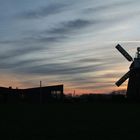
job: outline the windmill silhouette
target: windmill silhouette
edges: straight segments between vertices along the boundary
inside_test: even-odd
[[[128,79],[130,80],[128,80],[127,93],[126,91],[127,98],[132,99],[136,99],[134,100],[140,99],[140,47],[137,48],[137,50],[136,55],[134,59],[118,44],[116,47],[116,48],[128,61],[132,62],[129,68],[130,70],[115,83],[118,87],[119,86],[123,83]]]

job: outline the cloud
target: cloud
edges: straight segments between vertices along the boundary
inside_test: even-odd
[[[82,63],[91,63],[102,62],[102,59],[96,58],[85,58],[77,60],[77,62]]]
[[[17,69],[16,71],[23,73],[43,75],[71,75],[80,73],[84,73],[94,71],[96,70],[96,67],[92,66],[73,66],[73,64],[59,63],[61,64],[57,63],[53,63],[55,64],[49,64],[41,65],[31,66],[31,67],[29,66],[28,68],[24,67],[25,68]]]
[[[103,3],[103,4],[90,8],[92,7],[88,8],[86,8],[81,12],[87,14],[94,12],[94,13],[101,12],[102,12],[109,9],[113,9],[119,7],[123,7],[128,5],[133,4],[138,1],[134,0],[136,1],[129,0],[125,0],[125,1],[114,2],[108,3]]]
[[[52,43],[66,40],[67,39],[68,39],[74,35],[78,35],[78,32],[82,33],[83,30],[88,27],[92,25],[93,23],[94,25],[96,21],[93,21],[95,22],[89,20],[83,19],[74,19],[76,20],[72,20],[65,22],[61,22],[58,24],[57,24],[55,28],[52,28],[48,30],[39,32],[36,34],[40,34],[40,35],[35,37],[31,37],[32,42],[33,41],[40,42]],[[75,34],[72,33],[77,33]]]
[[[76,87],[91,89],[95,88],[112,87],[110,80],[119,77],[121,70],[116,68],[121,61],[121,57],[113,52],[109,43],[104,44],[103,40],[119,40],[119,37],[125,40],[122,36],[122,28],[118,29],[119,25],[126,27],[124,23],[131,24],[128,20],[133,21],[129,18],[132,16],[133,18],[139,14],[139,9],[133,7],[129,11],[132,1],[120,1],[114,0],[107,2],[101,2],[93,1],[95,2],[79,0],[77,3],[70,1],[71,5],[59,2],[52,4],[41,6],[43,3],[36,1],[36,4],[31,3],[28,7],[23,8],[27,3],[23,6],[21,10],[17,10],[18,19],[13,19],[13,23],[10,22],[5,25],[5,37],[1,38],[0,45],[1,45],[0,58],[0,63],[1,71],[12,73],[19,75],[35,77],[43,77],[50,81],[54,81],[57,79],[64,82],[64,84]],[[124,29],[125,35],[127,38],[128,33],[125,28]],[[115,74],[110,70],[116,70]],[[52,1],[48,1],[44,3],[50,3]],[[28,8],[32,8],[29,11]]]
[[[9,62],[7,58],[5,61],[5,59],[0,61],[1,69],[4,69],[13,73],[20,73],[20,70],[16,70],[19,69],[23,69],[21,68],[26,69],[27,69],[32,66],[36,65],[37,63],[41,63],[41,59],[34,59],[22,60],[18,60],[19,58],[18,56],[17,59],[15,59],[11,58],[11,62],[9,59]],[[27,72],[26,74],[28,74]]]
[[[35,43],[46,43],[46,45],[51,44],[53,44],[55,42],[59,42],[61,40],[66,38],[66,36],[61,35],[57,36],[53,35],[55,36],[51,35],[45,34],[47,35],[45,35],[40,33],[40,35],[36,35],[25,38],[26,42],[37,44]]]
[[[31,10],[23,13],[19,15],[20,18],[27,19],[36,19],[49,16],[55,14],[59,13],[63,11],[64,11],[64,9],[69,5],[62,3],[64,4],[57,3],[53,3],[55,4],[50,4],[46,6],[38,8],[38,9]]]
[[[58,63],[60,62],[53,63],[49,63],[49,61],[46,62],[46,64],[42,64],[43,59],[39,61],[38,62],[33,64],[34,65],[28,65],[26,64],[30,64],[29,63],[25,61],[25,63],[21,62],[21,65],[16,69],[15,70],[16,72],[26,74],[31,74],[36,75],[34,74],[41,75],[68,75],[73,77],[73,75],[80,75],[84,73],[96,72],[97,71],[104,70],[108,68],[108,65],[116,65],[109,62],[105,62],[107,61],[104,59],[101,60],[95,59],[96,62],[100,62],[98,63],[93,62],[93,64],[88,64],[77,61],[72,61],[68,63]],[[32,61],[35,62],[34,60],[31,60],[30,63],[32,64]],[[16,65],[17,65],[17,63],[13,64]],[[25,65],[22,66],[22,64],[23,64]],[[83,64],[85,65],[80,65]]]
[[[3,61],[4,60],[8,62],[9,61],[11,60],[9,59],[12,59],[16,57],[17,59],[22,56],[23,57],[25,56],[23,55],[29,54],[40,51],[42,48],[38,46],[24,46],[20,47],[16,47],[11,50],[7,51],[9,50],[6,50],[5,53],[0,53],[0,61]]]
[[[48,31],[46,31],[46,33],[55,34],[65,34],[70,33],[76,30],[77,32],[77,30],[81,30],[83,28],[89,27],[91,25],[97,23],[97,21],[93,21],[95,22],[89,20],[83,19],[76,19],[74,20],[60,23],[60,27],[53,28]]]
[[[78,34],[78,31],[82,33],[83,30],[88,27],[92,25],[92,24],[96,24],[96,21],[92,21],[84,19],[74,19],[76,20],[72,20],[65,22],[61,22],[58,24],[57,24],[55,28],[52,28],[48,30],[43,31],[39,30],[39,31],[35,29],[34,31],[28,31],[28,35],[26,34],[25,33],[25,37],[15,40],[4,40],[0,41],[0,44],[10,44],[23,45],[21,46],[28,44],[36,45],[42,43],[43,45],[43,43],[49,48],[50,45],[56,42],[63,41],[66,39],[67,39],[76,34],[71,34],[74,33]]]
[[[34,34],[32,33],[25,37],[18,40],[4,40],[0,41],[0,45],[1,44],[6,46],[3,46],[4,50],[5,53],[0,53],[0,61],[1,69],[8,69],[13,72],[18,73],[22,73],[22,72],[26,74],[34,74],[43,75],[48,74],[55,75],[59,74],[61,75],[68,74],[81,73],[79,72],[85,73],[86,71],[90,71],[91,67],[83,67],[81,66],[73,67],[73,64],[69,66],[70,65],[55,63],[57,64],[47,64],[47,62],[46,61],[46,65],[42,65],[42,61],[46,58],[40,60],[29,58],[25,58],[26,55],[32,55],[33,57],[38,53],[45,50],[46,51],[50,52],[52,48],[52,44],[56,42],[62,41],[71,36],[69,33],[76,30],[76,31],[80,30],[80,31],[85,28],[92,24],[90,21],[82,19],[76,19],[70,21],[59,23],[60,26],[54,29],[55,28],[53,28],[48,31],[35,31]],[[8,49],[7,45],[12,46],[12,49]],[[73,62],[79,65],[80,62]],[[63,35],[64,31],[68,35]],[[84,60],[82,61],[86,61],[88,60]],[[52,58],[48,59],[51,60],[51,59]],[[37,64],[41,63],[40,64],[40,65]],[[61,30],[61,35],[60,33]],[[63,56],[65,55],[64,53]]]

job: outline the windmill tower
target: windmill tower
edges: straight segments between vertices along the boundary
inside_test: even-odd
[[[128,83],[126,95],[127,95],[127,98],[136,100],[138,99],[139,101],[140,97],[140,47],[137,48],[137,50],[136,55],[134,59],[118,44],[116,47],[116,48],[128,61],[132,62],[129,68],[130,70],[115,83],[118,87],[119,86],[129,78]]]

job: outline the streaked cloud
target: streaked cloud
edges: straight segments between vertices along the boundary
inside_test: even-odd
[[[83,28],[90,26],[92,24],[99,23],[95,21],[93,22],[88,20],[82,19],[77,19],[75,20],[61,23],[61,26],[57,28],[52,29],[49,31],[48,32],[48,33],[53,34],[63,34],[75,31],[76,30],[81,30]]]
[[[16,0],[12,3],[8,0],[0,5],[1,12],[0,17],[1,21],[0,26],[1,35],[0,33],[0,66],[1,70],[0,75],[9,75],[10,79],[14,79],[20,87],[34,86],[37,81],[42,79],[48,83],[54,84],[60,82],[66,85],[65,89],[78,89],[76,90],[84,89],[93,92],[99,91],[103,92],[110,91],[114,88],[115,90],[114,82],[128,70],[130,64],[121,57],[114,48],[118,42],[127,50],[133,54],[135,54],[135,47],[139,46],[139,36],[140,34],[138,30],[140,22],[139,21],[139,2],[135,0],[127,0],[123,1],[113,0],[103,2],[95,0],[94,1],[86,0],[88,1],[80,0],[75,1],[61,0],[57,2],[49,0],[47,1],[27,0],[20,2]],[[7,86],[4,77],[1,80],[1,84]],[[4,10],[9,7],[7,11]]]
[[[84,13],[88,14],[92,12],[98,13],[99,12],[104,12],[105,10],[112,9],[120,7],[123,7],[130,6],[130,4],[132,4],[138,1],[134,0],[135,1],[130,0],[118,1],[112,1],[114,0],[110,1],[109,1],[105,3],[97,5],[98,6],[92,7],[93,6],[84,9],[83,12],[86,12]]]
[[[19,17],[21,17],[25,19],[35,19],[33,18],[37,19],[35,18],[40,18],[48,16],[59,13],[63,11],[64,11],[64,10],[67,5],[65,4],[56,3],[54,4],[50,4],[46,6],[38,8],[38,9],[31,10],[20,15]]]

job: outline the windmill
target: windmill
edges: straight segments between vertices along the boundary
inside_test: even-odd
[[[122,84],[128,79],[130,80],[128,80],[127,93],[126,91],[127,98],[132,99],[140,99],[140,47],[137,48],[136,57],[133,59],[119,44],[116,47],[116,48],[128,61],[132,62],[129,68],[129,71],[123,76],[115,83],[118,87]]]

